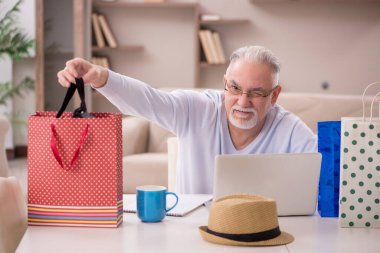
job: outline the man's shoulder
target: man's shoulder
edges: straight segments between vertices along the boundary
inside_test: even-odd
[[[302,120],[302,119],[293,113],[287,110],[281,106],[277,104],[275,104],[272,109],[273,119],[273,121],[278,123],[279,124],[287,126],[287,128],[291,127],[292,126],[301,125],[307,127],[307,126]]]
[[[275,120],[280,120],[278,121],[284,120],[288,120],[293,121],[299,119],[296,115],[277,104],[275,104],[272,108],[272,110],[271,111],[275,118]]]
[[[216,101],[220,101],[220,102],[222,101],[224,97],[224,93],[220,90],[210,89],[208,89],[203,91],[203,94],[211,99]]]
[[[274,106],[275,113],[276,115],[274,121],[278,123],[276,124],[279,125],[291,132],[294,131],[305,134],[308,133],[312,135],[315,135],[308,125],[298,116],[295,114],[285,109],[279,105],[275,105],[277,106]]]

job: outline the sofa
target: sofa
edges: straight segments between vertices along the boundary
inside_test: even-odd
[[[136,185],[154,184],[166,186],[170,190],[175,190],[177,141],[175,135],[144,119],[133,117],[127,117],[123,119],[123,126],[124,156],[123,160],[124,170],[124,193],[134,193]],[[317,133],[317,121],[331,121],[340,120],[341,117],[361,117],[363,111],[361,95],[341,95],[302,93],[282,92],[279,97],[277,103],[298,116],[309,126],[314,133]],[[364,97],[366,113],[367,117],[369,114],[369,110],[372,97]],[[377,118],[379,114],[378,103],[377,102],[373,113]]]
[[[20,184],[18,180],[14,177],[0,177],[0,246],[0,252],[4,253],[8,253],[15,252],[17,247],[23,236],[27,228],[27,209],[24,197],[22,193]]]
[[[136,186],[155,184],[166,186],[168,185],[168,162],[167,139],[174,136],[174,134],[144,119],[131,116],[123,117],[123,189],[124,193],[135,193]]]
[[[19,180],[14,177],[8,177],[8,162],[6,156],[5,145],[4,145],[6,133],[10,126],[8,119],[4,116],[0,116],[0,252],[8,253],[15,252],[17,247],[23,236],[27,228],[27,214],[25,197],[22,193],[22,188],[19,182]]]

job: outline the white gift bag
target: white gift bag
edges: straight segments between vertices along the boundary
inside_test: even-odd
[[[372,117],[373,106],[376,98],[380,93],[379,91],[373,99],[371,104],[370,117],[366,119],[364,108],[364,99],[363,102],[363,118],[341,118],[341,150],[340,173],[340,199],[339,218],[341,227],[365,227],[380,228],[380,131],[380,119]],[[380,82],[368,85],[363,94],[363,98],[368,88],[374,84],[380,84]]]

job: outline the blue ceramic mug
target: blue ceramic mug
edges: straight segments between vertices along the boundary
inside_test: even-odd
[[[166,188],[162,186],[147,185],[145,186],[140,186],[136,188],[137,215],[141,221],[146,222],[158,222],[164,219],[166,213],[172,209],[177,205],[178,201],[178,196],[172,192],[168,192]],[[166,206],[166,201],[167,195],[172,195],[176,198],[176,202],[172,207],[168,208]]]

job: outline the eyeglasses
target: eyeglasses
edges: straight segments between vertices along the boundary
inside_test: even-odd
[[[246,94],[248,98],[265,98],[269,96],[277,87],[277,86],[268,91],[261,88],[257,88],[246,91],[248,92],[243,92],[243,91],[240,86],[235,83],[232,81],[225,81],[225,86],[224,90],[227,91],[232,95],[237,96],[241,96],[244,94]]]

